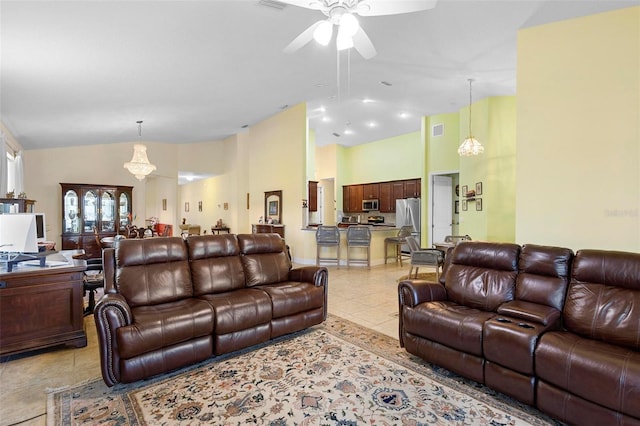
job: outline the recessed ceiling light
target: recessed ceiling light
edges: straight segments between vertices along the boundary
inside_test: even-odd
[[[350,135],[354,133],[353,130],[349,129],[346,129],[344,132],[345,135]]]
[[[410,114],[406,112],[402,112],[398,114],[399,117],[403,119],[407,118],[411,115]]]
[[[379,83],[386,86],[392,86],[392,83],[385,81],[380,81]]]
[[[321,120],[321,121],[327,123],[325,122],[329,122],[332,120],[329,117],[325,116],[323,116]]]
[[[367,126],[371,128],[376,127],[377,127],[377,123],[373,121],[371,121],[367,123]]]
[[[323,112],[323,113],[326,112],[326,108],[323,106],[322,106],[318,108],[318,111]]]
[[[372,103],[376,101],[373,100],[368,98],[364,98],[362,101],[362,103]]]

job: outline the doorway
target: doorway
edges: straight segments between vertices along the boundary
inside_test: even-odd
[[[458,196],[454,189],[458,186],[459,178],[458,172],[445,172],[447,173],[432,174],[430,179],[431,187],[429,193],[429,220],[431,232],[429,238],[429,243],[431,247],[436,242],[442,242],[447,235],[453,235],[457,232],[459,221],[459,214],[456,206],[458,202]]]

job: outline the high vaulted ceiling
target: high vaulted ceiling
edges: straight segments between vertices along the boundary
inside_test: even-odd
[[[469,103],[468,79],[473,77],[473,101],[492,96],[516,94],[516,33],[521,28],[640,4],[640,0],[629,1],[555,0],[439,0],[433,9],[416,13],[358,19],[379,53],[367,61],[356,52],[340,54],[340,68],[334,42],[324,48],[312,42],[291,55],[282,50],[306,28],[324,16],[318,11],[256,0],[148,1],[4,1],[0,2],[1,33],[0,119],[25,149],[138,141],[137,120],[143,120],[142,140],[179,143],[220,140],[300,102],[307,102],[309,121],[320,146],[335,143],[350,146],[420,130],[421,116],[457,111]]]

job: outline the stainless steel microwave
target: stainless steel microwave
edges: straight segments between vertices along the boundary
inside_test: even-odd
[[[379,201],[376,199],[371,199],[369,200],[363,200],[362,203],[362,210],[365,211],[375,211],[379,210]]]

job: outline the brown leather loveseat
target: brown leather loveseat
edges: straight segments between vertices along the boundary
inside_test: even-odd
[[[326,319],[328,274],[326,268],[311,266],[293,269],[283,240],[276,234],[250,234],[242,235],[224,234],[220,235],[190,236],[185,240],[179,237],[120,240],[115,249],[104,250],[105,293],[96,306],[94,313],[100,349],[102,376],[107,385],[132,382],[176,369],[214,356],[244,348],[321,323]]]
[[[399,335],[401,345],[410,353],[502,392],[537,408],[564,422],[582,425],[640,425],[640,254],[599,250],[580,250],[575,254],[567,248],[499,243],[463,242],[448,254],[440,282],[408,280],[399,283],[400,322]]]

